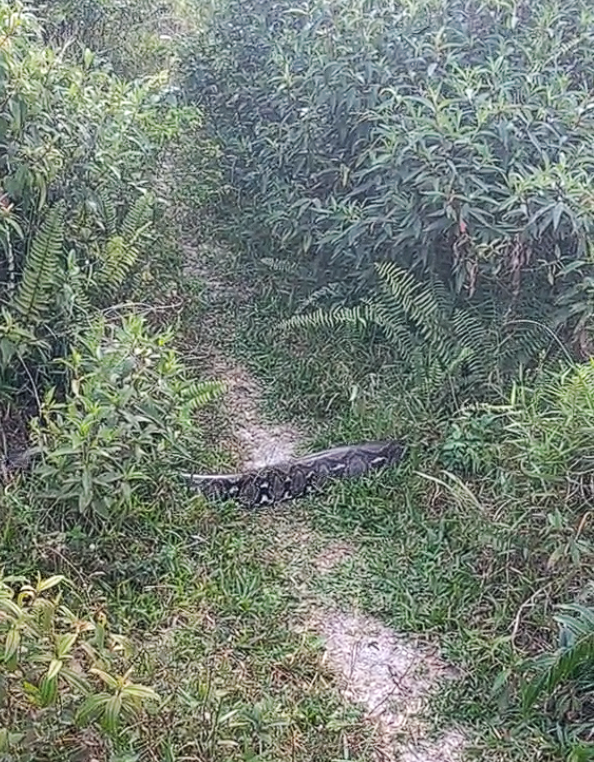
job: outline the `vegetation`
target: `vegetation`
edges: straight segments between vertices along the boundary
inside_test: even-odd
[[[1,132],[2,192],[0,276],[0,406],[3,486],[0,498],[3,561],[8,565],[0,589],[0,702],[2,758],[13,760],[64,759],[79,755],[126,760],[141,747],[137,728],[147,721],[146,703],[151,711],[167,699],[131,676],[134,669],[155,680],[142,662],[143,645],[136,616],[130,624],[116,604],[125,586],[121,579],[148,549],[146,536],[131,550],[129,538],[150,534],[148,516],[176,487],[171,463],[188,457],[204,458],[195,426],[195,411],[218,393],[218,384],[195,379],[173,348],[173,323],[162,325],[159,315],[174,315],[180,310],[181,259],[173,236],[164,231],[167,210],[157,184],[167,152],[175,151],[186,128],[200,124],[196,109],[179,107],[170,92],[169,51],[155,44],[149,61],[147,47],[159,30],[146,24],[146,12],[163,22],[163,9],[150,3],[63,3],[33,10],[19,3],[4,3],[0,9]],[[66,572],[77,579],[56,597],[49,597]],[[136,657],[117,631],[127,625]],[[142,27],[121,25],[142,11]],[[33,577],[39,572],[51,575],[31,585],[20,573]],[[101,570],[108,558],[112,577]],[[29,462],[26,479],[18,470]],[[93,582],[104,573],[105,585]]]
[[[57,750],[66,749],[73,742],[66,740],[69,733],[81,734],[86,724],[96,723],[103,727],[109,737],[116,740],[121,732],[122,721],[136,721],[144,703],[159,699],[153,690],[131,681],[132,667],[121,676],[116,672],[119,661],[129,656],[125,638],[109,633],[105,615],[98,616],[98,621],[81,618],[60,603],[60,595],[51,598],[46,594],[64,580],[60,576],[54,576],[31,585],[26,580],[3,579],[0,588],[3,675],[2,679],[3,699],[0,747],[3,755],[11,759],[38,759],[49,744]]]
[[[591,434],[593,427],[592,292],[593,12],[587,0],[517,2],[438,0],[245,0],[219,0],[206,7],[174,0],[61,0],[34,6],[12,2],[0,5],[0,453],[0,550],[5,568],[0,583],[0,757],[10,760],[319,760],[374,758],[372,731],[356,709],[345,706],[320,658],[320,644],[293,628],[305,594],[330,606],[361,609],[401,631],[434,640],[462,675],[433,702],[436,731],[449,722],[463,726],[479,759],[593,760],[594,633]],[[311,447],[389,436],[407,439],[411,456],[403,468],[333,488],[296,508],[253,517],[231,506],[210,507],[180,484],[178,471],[232,468],[220,383],[203,359],[216,344],[245,364],[265,383],[273,416],[302,422]],[[322,575],[316,565],[317,545],[338,538],[354,545],[354,557]],[[207,271],[217,282],[217,301],[204,294]],[[201,259],[191,274],[181,242]]]
[[[248,5],[231,0],[214,5],[211,22],[186,54],[186,88],[212,112],[211,129],[226,149],[223,160],[242,214],[236,222],[238,238],[249,240],[256,252],[275,252],[276,259],[303,264],[302,285],[310,299],[312,286],[326,303],[342,302],[375,284],[374,262],[392,262],[425,283],[443,282],[449,298],[466,308],[495,310],[496,330],[513,335],[522,320],[531,319],[562,329],[567,339],[585,344],[589,319],[590,203],[592,10],[587,2],[556,3],[446,2],[431,0],[398,3],[361,1],[292,3],[255,0]],[[531,347],[536,357],[542,342]]]
[[[365,562],[354,579],[352,567],[330,585],[338,600],[355,602],[404,631],[436,634],[468,677],[442,702],[441,711],[478,728],[479,748],[502,757],[591,759],[592,653],[588,627],[591,617],[591,464],[587,449],[591,400],[590,259],[590,202],[592,10],[587,3],[433,2],[250,2],[249,9],[230,0],[213,5],[205,26],[185,41],[182,68],[184,88],[207,112],[209,132],[219,143],[228,191],[218,209],[219,231],[243,251],[255,291],[264,294],[243,331],[247,362],[269,381],[284,414],[319,423],[318,444],[386,435],[406,436],[414,449],[409,472],[382,487],[339,487],[333,498],[310,509],[323,531],[359,537]],[[487,731],[496,716],[507,723],[508,736]],[[564,623],[560,641],[552,633],[556,606]],[[278,320],[287,349],[278,342]]]

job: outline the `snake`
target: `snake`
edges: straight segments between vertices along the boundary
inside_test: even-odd
[[[403,443],[392,439],[381,441],[370,441],[357,444],[339,446],[305,456],[229,474],[181,474],[193,489],[210,501],[234,501],[243,507],[254,508],[287,501],[310,495],[319,491],[332,479],[358,477],[370,472],[401,463],[408,451]],[[0,460],[0,483],[6,481],[6,476],[12,472],[26,469],[37,452],[33,449],[22,451]]]
[[[182,474],[192,488],[210,501],[233,501],[244,507],[253,508],[274,504],[307,496],[320,491],[331,479],[359,477],[370,472],[401,463],[405,456],[406,448],[401,442],[393,440],[363,442],[359,444],[343,445],[304,456],[237,473],[225,474]]]

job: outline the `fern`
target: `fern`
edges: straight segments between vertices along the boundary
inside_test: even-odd
[[[148,195],[142,195],[136,199],[121,223],[119,232],[114,232],[100,249],[96,250],[95,257],[101,265],[94,275],[94,281],[99,290],[113,297],[121,287],[138,261],[139,253],[137,245],[140,238],[152,224],[153,210],[153,198]],[[106,209],[109,216],[110,229],[116,231],[115,220],[111,218],[111,209],[107,203]]]
[[[123,221],[121,228],[121,235],[126,242],[132,246],[136,243],[143,233],[151,226],[153,218],[153,198],[149,195],[141,195],[135,200]]]
[[[330,328],[335,328],[340,325],[357,325],[363,327],[367,327],[371,322],[363,307],[357,306],[352,308],[342,307],[332,308],[328,310],[321,308],[307,314],[295,315],[281,323],[281,327],[288,329],[297,327],[312,328],[317,328],[321,327]]]
[[[354,324],[364,327],[378,326],[406,368],[406,375],[415,377],[420,393],[434,394],[455,378],[458,391],[476,390],[492,381],[492,375],[516,369],[519,363],[535,357],[543,348],[543,334],[532,326],[515,329],[513,340],[503,341],[506,325],[504,317],[498,315],[495,302],[483,300],[480,313],[471,307],[459,307],[444,283],[436,279],[426,283],[417,280],[414,274],[390,262],[376,264],[379,283],[375,294],[355,307],[332,307],[294,316],[282,324],[287,328],[335,327],[339,325]]]
[[[114,236],[116,233],[116,210],[114,202],[106,189],[101,189],[98,194],[99,200],[99,204],[102,215],[106,233],[108,237]]]
[[[499,339],[497,332],[493,330],[493,325],[488,325],[470,310],[456,309],[452,317],[452,325],[459,347],[465,351],[465,361],[469,370],[469,376],[474,379],[479,378],[486,380],[492,372],[498,368],[497,358]]]
[[[79,324],[82,318],[87,316],[91,311],[91,303],[87,294],[88,286],[88,278],[83,272],[77,260],[76,253],[73,251],[68,254],[62,287],[60,306],[70,322],[74,320],[75,324]]]
[[[137,249],[128,243],[122,236],[117,235],[110,238],[96,256],[102,264],[101,270],[97,273],[96,278],[97,285],[111,293],[115,292],[120,288],[129,272],[137,261],[138,255]]]
[[[25,265],[18,287],[9,306],[18,313],[25,323],[32,323],[39,322],[46,311],[51,299],[51,293],[61,269],[60,259],[62,252],[64,232],[63,210],[62,206],[57,206],[50,211],[40,229],[31,243],[26,256]]]
[[[419,292],[422,288],[422,284],[417,281],[412,273],[397,266],[390,262],[376,264],[376,269],[380,278],[380,285],[381,293],[389,293],[406,314],[409,314],[413,308],[414,302]]]
[[[521,363],[527,363],[539,353],[543,352],[549,348],[554,338],[544,324],[534,323],[530,321],[516,321],[501,339],[500,349],[501,363],[504,368],[516,366]]]

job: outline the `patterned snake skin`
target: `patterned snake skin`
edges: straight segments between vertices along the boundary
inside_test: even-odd
[[[195,489],[211,500],[234,500],[245,507],[251,508],[294,499],[319,490],[329,479],[356,477],[386,466],[397,464],[404,458],[406,450],[403,444],[393,440],[386,440],[338,447],[296,459],[237,474],[205,475],[183,474]]]

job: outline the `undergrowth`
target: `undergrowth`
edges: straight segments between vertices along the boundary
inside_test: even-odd
[[[127,4],[61,4],[48,27],[26,12],[0,14],[9,43],[3,65],[20,76],[8,80],[9,124],[20,166],[11,165],[2,197],[3,270],[0,398],[10,412],[19,410],[29,427],[29,472],[2,467],[0,550],[7,574],[0,590],[0,744],[7,759],[21,762],[89,758],[118,760],[372,760],[374,753],[370,727],[342,701],[321,660],[321,645],[296,629],[302,589],[333,606],[362,609],[397,629],[436,641],[461,676],[435,699],[434,725],[461,724],[482,759],[580,761],[592,758],[592,496],[590,443],[594,405],[592,364],[547,364],[538,341],[528,371],[515,351],[514,382],[490,373],[483,354],[496,353],[504,338],[490,335],[481,322],[479,343],[452,303],[437,311],[439,288],[418,290],[409,273],[384,268],[382,275],[398,299],[391,323],[377,298],[361,320],[323,320],[318,331],[290,330],[296,304],[294,283],[280,272],[228,254],[202,234],[200,254],[231,294],[217,305],[203,302],[200,279],[183,272],[178,236],[198,242],[198,231],[188,223],[220,192],[219,148],[205,137],[201,112],[179,107],[166,73],[134,86],[112,74],[145,72],[141,58],[148,50],[151,70],[167,57],[158,22],[164,9],[152,5],[150,32],[136,49],[132,28],[118,54],[111,47]],[[179,481],[177,469],[219,471],[233,460],[210,429],[227,422],[205,373],[201,342],[217,340],[266,383],[269,410],[275,417],[302,421],[311,447],[395,436],[410,445],[405,465],[353,483],[337,483],[323,495],[305,502],[302,513],[322,538],[345,538],[356,546],[356,556],[322,577],[316,572],[312,552],[273,509],[276,526],[228,506],[210,508]],[[574,210],[548,207],[547,225],[566,228]],[[51,46],[79,29],[78,45],[61,59]],[[176,194],[162,187],[167,148]],[[463,374],[480,379],[481,395],[465,393]],[[436,374],[427,374],[427,337],[436,351]],[[467,209],[460,208],[451,229],[463,235]],[[88,121],[97,127],[99,150],[82,129]],[[588,315],[587,288],[576,327],[582,330]],[[523,270],[525,261],[507,263],[511,279]],[[455,370],[439,353],[446,346],[457,362]],[[24,113],[44,129],[25,130]],[[113,119],[103,120],[102,104],[113,106]],[[58,116],[67,141],[53,132]],[[290,534],[280,548],[278,531]]]
[[[361,608],[404,633],[421,634],[439,643],[445,656],[460,670],[461,677],[434,701],[436,726],[451,722],[465,726],[481,759],[591,759],[591,618],[593,549],[590,516],[590,461],[584,443],[590,429],[592,367],[588,364],[528,373],[506,393],[501,387],[488,404],[466,403],[453,409],[436,406],[410,375],[406,379],[385,345],[349,328],[284,334],[281,320],[290,316],[277,275],[237,268],[233,275],[244,282],[257,277],[261,298],[251,303],[249,319],[241,321],[236,353],[266,382],[269,411],[277,417],[303,419],[312,433],[311,449],[390,436],[404,439],[410,447],[408,462],[401,468],[361,482],[336,484],[325,497],[308,502],[307,512],[318,532],[357,543],[358,556],[318,581],[318,591],[346,607]],[[569,629],[568,642],[558,635],[556,622],[566,604],[581,604],[585,613]]]

